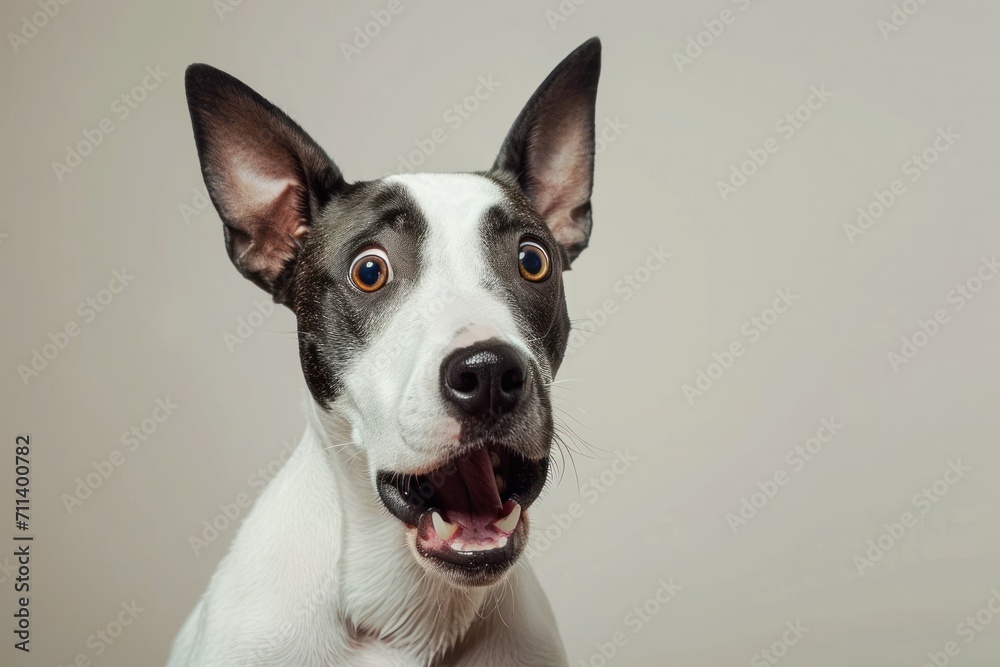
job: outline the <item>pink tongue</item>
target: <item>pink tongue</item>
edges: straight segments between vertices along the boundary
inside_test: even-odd
[[[502,505],[488,449],[481,448],[460,459],[455,461],[456,472],[444,473],[445,478],[436,489],[437,495],[441,499],[447,520],[464,524],[481,523],[488,524],[502,515]]]

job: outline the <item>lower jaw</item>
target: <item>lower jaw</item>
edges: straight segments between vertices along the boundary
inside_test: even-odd
[[[521,520],[515,529],[505,540],[501,539],[502,545],[493,549],[470,551],[453,550],[448,545],[431,547],[428,540],[422,539],[419,529],[410,526],[407,531],[411,535],[417,556],[427,568],[445,575],[448,579],[464,585],[483,586],[494,584],[513,566],[521,555],[527,543],[528,529],[526,516],[522,515]]]

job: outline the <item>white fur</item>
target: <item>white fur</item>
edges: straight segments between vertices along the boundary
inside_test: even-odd
[[[213,577],[206,592],[177,637],[168,667],[210,667],[372,665],[419,667],[434,665],[549,667],[567,664],[552,612],[530,568],[520,563],[493,587],[460,587],[422,566],[412,549],[412,532],[383,508],[374,489],[374,472],[380,469],[429,471],[457,453],[459,428],[443,407],[438,388],[438,367],[449,350],[485,338],[501,338],[531,356],[508,309],[482,285],[490,278],[478,224],[486,208],[502,199],[498,186],[477,175],[420,175],[387,178],[406,187],[429,222],[429,235],[419,281],[344,378],[345,389],[328,413],[308,400],[308,427],[295,453],[259,498]],[[535,360],[548,376],[544,360]]]
[[[353,370],[344,376],[355,436],[363,442],[379,441],[378,447],[369,453],[376,469],[409,470],[438,467],[460,447],[458,423],[446,413],[439,391],[439,369],[441,361],[453,348],[493,337],[517,347],[526,357],[532,357],[507,306],[483,286],[493,278],[483,253],[480,220],[489,207],[504,201],[499,187],[487,178],[468,174],[414,174],[389,177],[385,182],[402,184],[418,205],[428,225],[428,237],[424,245],[420,280],[390,321],[383,326]],[[535,359],[545,370],[545,361]]]

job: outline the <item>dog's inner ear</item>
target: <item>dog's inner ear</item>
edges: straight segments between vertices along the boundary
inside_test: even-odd
[[[271,293],[277,301],[289,304],[288,289],[302,238],[331,197],[345,183],[340,171],[319,146],[288,116],[237,79],[208,65],[192,65],[186,72],[186,89],[203,176],[212,199],[224,223],[225,242],[230,257],[240,273]]]
[[[536,211],[547,224],[558,242],[564,247],[571,262],[587,246],[592,225],[590,200],[592,191],[595,142],[595,107],[600,68],[601,45],[596,37],[579,47],[558,65],[531,97],[508,133],[493,168],[513,175]]]

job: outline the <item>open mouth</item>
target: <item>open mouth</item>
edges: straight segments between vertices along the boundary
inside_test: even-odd
[[[376,482],[379,495],[387,509],[402,522],[416,529],[416,549],[423,556],[446,568],[457,570],[471,583],[485,583],[512,565],[525,546],[527,535],[525,511],[538,496],[546,480],[548,459],[532,460],[524,458],[502,445],[488,445],[471,451],[426,474],[414,475],[383,471],[377,474]]]

